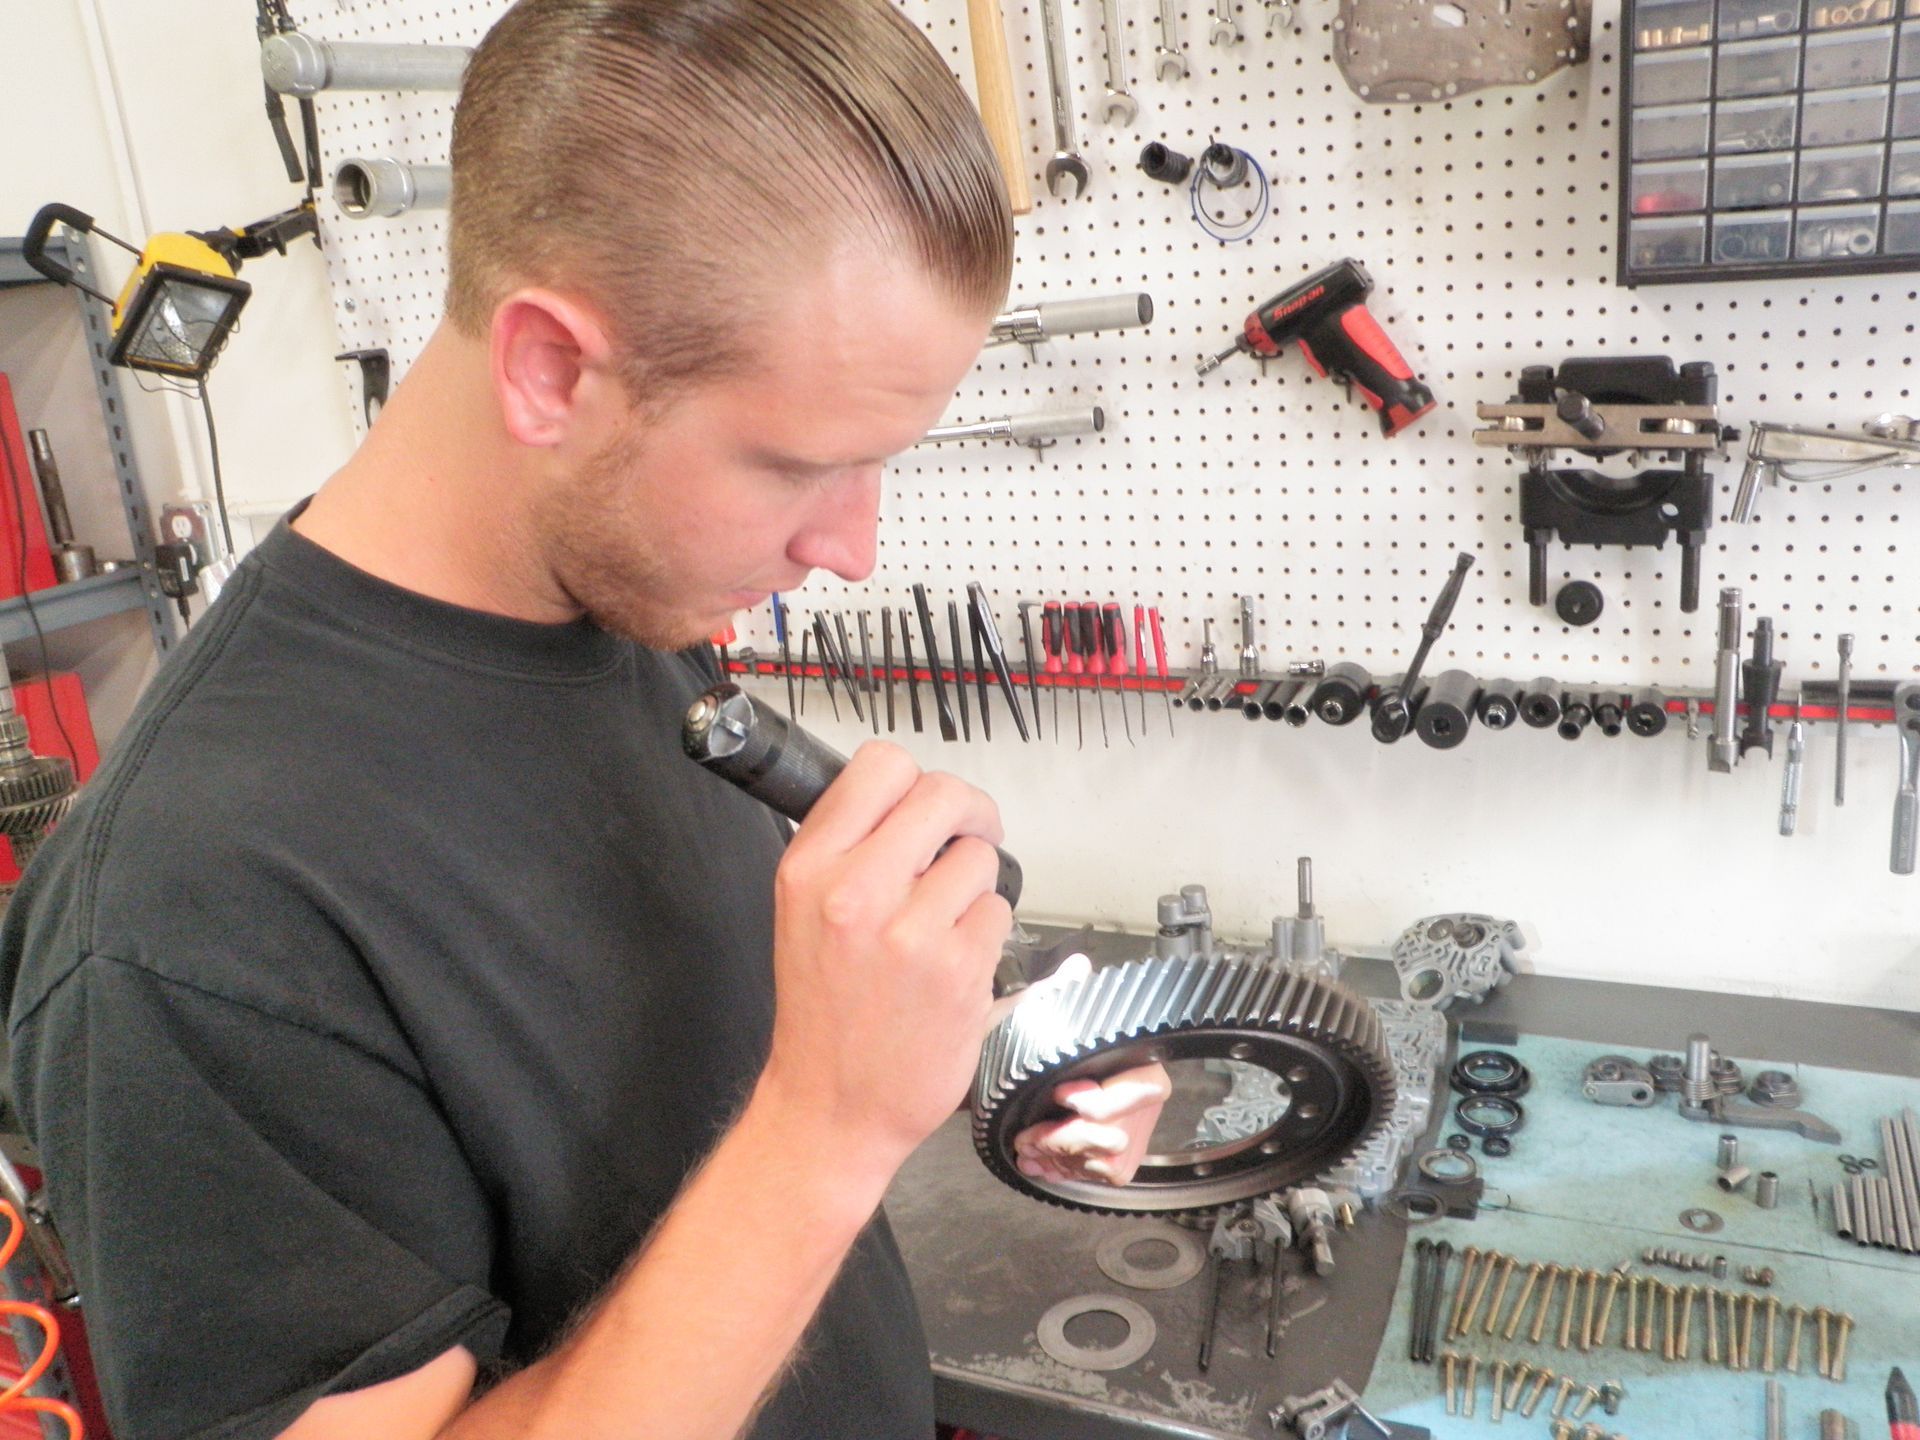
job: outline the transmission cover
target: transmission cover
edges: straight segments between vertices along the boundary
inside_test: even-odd
[[[1351,88],[1360,98],[1377,103],[1440,101],[1493,86],[1537,84],[1562,68],[1588,58],[1592,0],[1377,0],[1342,0],[1334,23],[1334,58]]]

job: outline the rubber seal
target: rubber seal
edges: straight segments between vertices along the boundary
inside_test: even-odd
[[[1103,1371],[1122,1369],[1142,1359],[1151,1349],[1157,1337],[1157,1327],[1150,1313],[1136,1302],[1115,1295],[1091,1294],[1066,1299],[1049,1308],[1036,1325],[1036,1338],[1042,1349],[1060,1363],[1086,1370]],[[1115,1347],[1100,1349],[1078,1346],[1065,1338],[1066,1324],[1084,1314],[1111,1312],[1129,1325],[1129,1336]]]
[[[1473,1146],[1473,1137],[1460,1133],[1454,1133],[1447,1136],[1445,1143],[1448,1148],[1461,1151],[1470,1151]]]
[[[1463,1131],[1480,1138],[1510,1135],[1524,1126],[1525,1112],[1518,1102],[1506,1096],[1486,1094],[1464,1096],[1454,1107],[1454,1119]]]
[[[1532,1073],[1514,1056],[1506,1051],[1488,1049],[1475,1051],[1460,1057],[1451,1071],[1451,1087],[1462,1095],[1494,1094],[1514,1098],[1525,1095],[1531,1089]]]
[[[1481,1144],[1482,1153],[1493,1158],[1504,1158],[1510,1155],[1513,1149],[1512,1141],[1504,1135],[1493,1135],[1485,1138]]]
[[[1437,1184],[1449,1186],[1467,1185],[1479,1176],[1479,1166],[1470,1153],[1454,1148],[1429,1149],[1417,1157],[1416,1166],[1420,1174]]]

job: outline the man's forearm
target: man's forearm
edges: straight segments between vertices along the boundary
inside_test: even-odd
[[[802,1129],[764,1085],[690,1182],[637,1256],[568,1340],[548,1356],[497,1386],[448,1425],[439,1440],[574,1440],[584,1435],[662,1440],[728,1440],[742,1429],[800,1338],[857,1236],[876,1210],[891,1171],[887,1163],[850,1157],[846,1169],[835,1168],[831,1133]]]

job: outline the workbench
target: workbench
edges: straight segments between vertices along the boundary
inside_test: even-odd
[[[1265,1355],[1269,1278],[1246,1263],[1225,1267],[1218,1335],[1209,1372],[1198,1370],[1198,1348],[1208,1295],[1205,1273],[1177,1288],[1148,1291],[1119,1286],[1098,1269],[1094,1249],[1114,1228],[1140,1219],[1089,1215],[1037,1202],[994,1180],[974,1154],[967,1114],[956,1115],[908,1161],[888,1195],[887,1207],[920,1301],[942,1421],[1014,1440],[1102,1440],[1106,1437],[1185,1437],[1190,1440],[1275,1436],[1267,1414],[1286,1395],[1305,1395],[1343,1378],[1404,1438],[1430,1433],[1393,1415],[1416,1407],[1404,1384],[1410,1226],[1375,1209],[1335,1239],[1335,1273],[1321,1280],[1291,1251],[1283,1272],[1283,1320],[1274,1358]],[[1882,1010],[1522,975],[1480,1005],[1454,1007],[1471,1049],[1480,1035],[1560,1036],[1601,1050],[1678,1052],[1690,1030],[1705,1030],[1722,1054],[1763,1058],[1772,1066],[1820,1065],[1920,1079],[1920,1016]],[[1131,1299],[1153,1315],[1158,1335],[1148,1356],[1120,1370],[1097,1372],[1063,1366],[1038,1348],[1034,1326],[1060,1299],[1099,1292]],[[1699,1414],[1665,1415],[1644,1405],[1609,1424],[1639,1440],[1697,1436]],[[1416,1232],[1449,1237],[1457,1249],[1482,1230],[1482,1244],[1526,1253],[1525,1230],[1497,1227],[1484,1215],[1479,1223],[1451,1221]],[[1368,996],[1397,996],[1392,969],[1381,959],[1349,959],[1342,980]],[[1095,933],[1087,947],[1096,964],[1141,957],[1151,942],[1143,937]],[[1089,1316],[1070,1340],[1097,1347],[1116,1343],[1122,1326],[1110,1316]],[[1862,1252],[1911,1271],[1916,1350],[1920,1348],[1920,1259]],[[1368,1394],[1387,1335],[1399,1346],[1397,1375]],[[1807,1215],[1804,1186],[1798,1197],[1809,1240],[1836,1247],[1827,1221]],[[1532,1422],[1514,1418],[1505,1434],[1545,1435],[1545,1410]],[[1608,1155],[1597,1151],[1587,1164],[1595,1183],[1606,1181]],[[1872,1136],[1848,1133],[1843,1149],[1875,1152]],[[1472,1422],[1444,1421],[1431,1433],[1479,1433]],[[1439,1392],[1438,1367],[1421,1367],[1427,1398]],[[1758,1373],[1726,1377],[1757,1393]],[[1904,1103],[1920,1105],[1920,1086],[1906,1088]],[[1452,1127],[1436,1122],[1425,1145]],[[1519,1146],[1505,1165],[1525,1164]],[[1709,1147],[1716,1130],[1696,1127]],[[1664,1214],[1668,1197],[1649,1196]]]

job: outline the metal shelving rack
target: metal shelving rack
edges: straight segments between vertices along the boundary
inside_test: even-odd
[[[77,289],[73,294],[88,346],[90,364],[136,564],[128,568],[32,592],[33,617],[20,596],[0,600],[0,645],[32,636],[36,618],[42,631],[51,632],[117,613],[145,608],[157,651],[164,656],[181,637],[181,624],[173,602],[160,592],[155,564],[152,521],[128,432],[120,372],[107,361],[111,338],[103,309]],[[19,237],[0,238],[0,296],[20,286],[53,284],[25,263]],[[85,278],[92,270],[86,245],[61,234],[49,239],[47,251]]]

